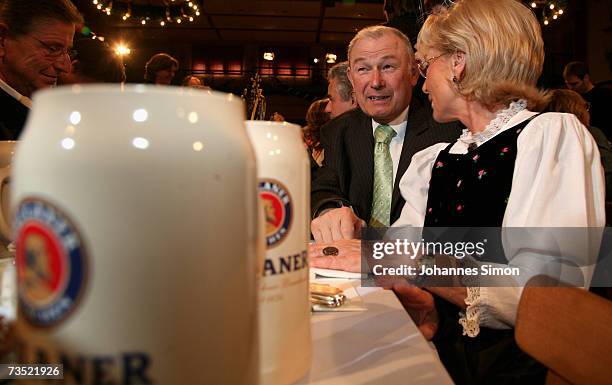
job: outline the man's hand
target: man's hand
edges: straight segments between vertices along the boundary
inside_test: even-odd
[[[315,267],[329,269],[340,270],[359,273],[361,270],[361,240],[352,239],[350,240],[342,240],[332,243],[314,243],[309,246],[309,263],[311,267]],[[338,255],[324,255],[323,249],[334,246],[338,251]]]
[[[433,295],[423,289],[407,284],[394,285],[392,288],[396,295],[423,335],[426,340],[431,340],[437,331],[439,318],[435,307]]]
[[[344,239],[355,239],[359,233],[360,229],[365,226],[365,222],[354,214],[351,208],[347,207],[332,209],[312,220],[311,225],[311,229],[315,242],[325,242],[327,243]]]

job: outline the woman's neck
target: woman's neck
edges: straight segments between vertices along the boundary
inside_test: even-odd
[[[466,101],[460,114],[459,119],[468,129],[473,135],[483,131],[487,126],[496,116],[498,110],[504,108],[501,106],[494,112],[490,111],[481,104],[477,102],[470,101]]]

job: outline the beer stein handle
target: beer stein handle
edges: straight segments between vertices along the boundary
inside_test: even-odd
[[[7,213],[3,213],[6,207],[6,210],[10,210],[10,205],[8,201],[9,193],[9,188],[11,169],[10,165],[0,169],[0,233],[2,237],[8,242],[12,241],[11,232],[12,234],[10,223],[5,219],[8,217]],[[5,203],[5,196],[7,201]]]

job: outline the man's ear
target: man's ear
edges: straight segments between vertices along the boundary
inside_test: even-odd
[[[459,52],[454,53],[452,57],[452,67],[453,65],[452,71],[455,78],[459,80],[463,78],[463,74],[465,69],[466,61],[466,56],[464,52],[457,51]]]
[[[353,83],[351,67],[347,67],[347,77],[349,81],[350,82],[353,89],[354,89],[354,83]]]
[[[413,60],[412,63],[410,70],[410,77],[409,75],[410,82],[411,87],[415,87],[418,81],[420,74],[417,67],[416,61]]]

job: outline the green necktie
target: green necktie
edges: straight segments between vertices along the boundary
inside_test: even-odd
[[[371,218],[369,222],[369,226],[374,227],[388,227],[390,224],[390,215],[393,186],[393,164],[389,147],[392,138],[396,136],[396,132],[388,125],[380,125],[375,129],[374,168],[373,199],[372,203]]]

